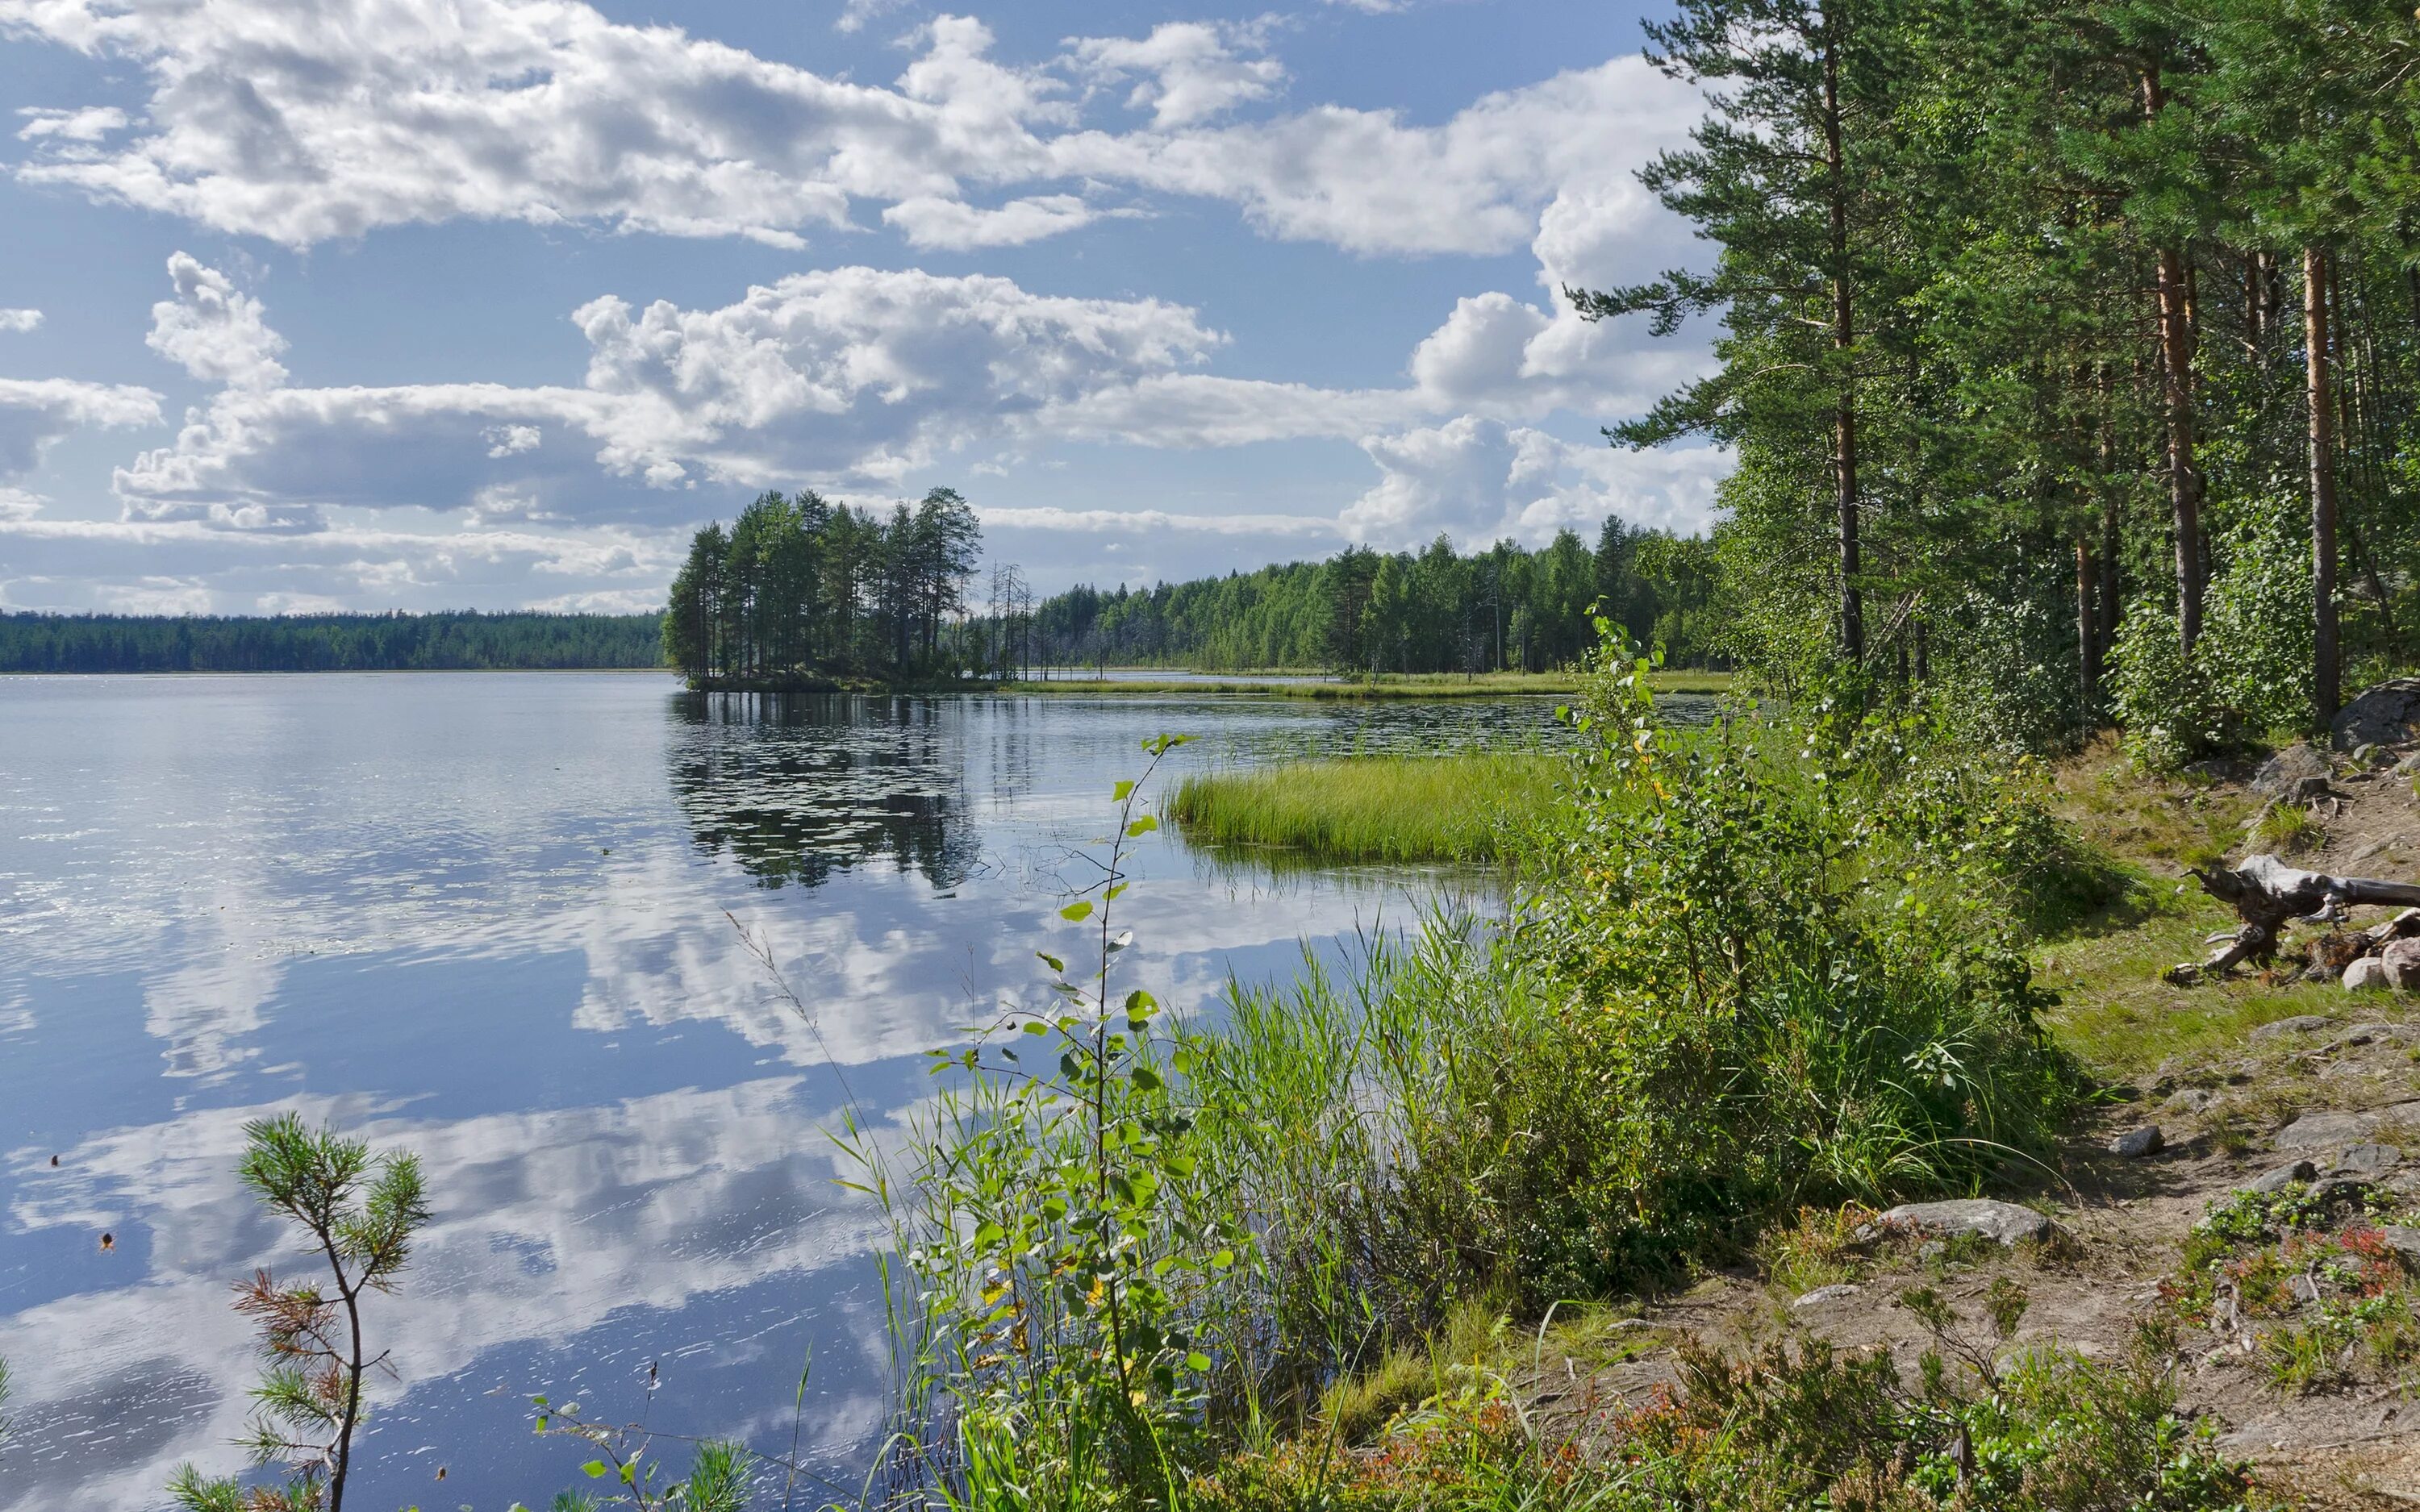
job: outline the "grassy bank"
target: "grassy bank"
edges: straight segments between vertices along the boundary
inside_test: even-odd
[[[1385,756],[1296,762],[1267,767],[1187,776],[1168,798],[1163,810],[1193,841],[1218,845],[1280,848],[1310,860],[1327,862],[1466,862],[1494,860],[1503,855],[1513,832],[1549,811],[1569,763],[1551,754],[1473,751],[1436,756]]]
[[[1001,692],[1106,695],[1243,695],[1319,700],[1420,700],[1571,695],[1583,689],[1586,682],[1577,673],[1395,674],[1346,681],[1256,679],[1248,674],[1218,679],[1115,680],[1077,678],[1007,682],[998,685]],[[1653,674],[1652,685],[1660,692],[1718,695],[1730,689],[1731,674],[1718,671],[1660,671]]]
[[[2043,1165],[2086,1088],[2042,1031],[2026,954],[2029,890],[2088,894],[2038,769],[1916,737],[1900,715],[1862,722],[1827,708],[1791,727],[1673,731],[1626,677],[1590,689],[1600,736],[1522,852],[1528,883],[1506,927],[1434,926],[1280,991],[1238,991],[1215,1028],[1170,1027],[1144,993],[1115,994],[1117,863],[1063,916],[1100,932],[1097,971],[1044,955],[1070,1009],[1011,1012],[987,1042],[957,1057],[972,1082],[943,1094],[898,1212],[926,1307],[909,1327],[952,1427],[928,1462],[962,1504],[1285,1512],[1534,1506],[1736,1509],[2142,1506],[2195,1512],[2241,1504],[2242,1480],[2179,1413],[2158,1350],[2092,1361],[2053,1347],[2012,1366],[1994,1353],[2024,1309],[2023,1293],[1995,1289],[1981,1309],[1910,1290],[1940,1343],[1916,1380],[1887,1357],[1801,1346],[1658,1346],[1678,1365],[1668,1394],[1598,1399],[1539,1374],[1549,1340],[1610,1369],[1643,1348],[1638,1305],[1753,1259],[1804,1213],[1965,1192]],[[1202,786],[1171,805],[1275,842],[1403,848],[1469,764],[1394,760]],[[1120,783],[1120,833],[1148,829]],[[1287,807],[1306,782],[1326,795],[1307,817]],[[1511,793],[1550,773],[1503,774]],[[1372,834],[1336,826],[1357,810]]]

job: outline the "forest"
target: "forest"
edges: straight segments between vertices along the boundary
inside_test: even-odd
[[[2228,0],[2193,8],[2107,1],[1812,5],[1691,0],[1648,29],[1650,59],[1708,90],[1717,108],[1640,177],[1712,247],[1711,259],[1632,287],[1565,291],[1586,317],[1644,321],[1658,337],[1710,317],[1718,367],[1608,434],[1637,448],[1697,436],[1735,450],[1715,545],[1717,614],[1732,655],[1785,688],[1842,666],[1948,692],[2011,742],[2056,746],[2113,720],[2157,764],[2185,762],[2271,731],[2324,726],[2350,687],[2413,659],[2420,543],[2414,383],[2420,358],[2420,183],[2412,106],[2420,38],[2408,5]]]
[[[1170,665],[1213,670],[1323,669],[1350,673],[1539,671],[1568,666],[1593,641],[1592,606],[1664,650],[1671,666],[1721,666],[1723,654],[1706,609],[1714,588],[1710,542],[1635,528],[1608,517],[1592,549],[1568,529],[1534,552],[1508,540],[1464,556],[1442,534],[1418,554],[1352,548],[1325,562],[1289,563],[1144,589],[1077,587],[1033,603],[1011,575],[989,607],[987,620],[1011,657],[1031,664]]]
[[[461,611],[421,614],[318,614],[267,617],[0,614],[0,672],[340,671],[415,670],[628,669],[662,666],[659,615]]]
[[[801,490],[794,499],[769,490],[749,504],[727,530],[718,521],[699,531],[673,585],[661,629],[664,656],[698,687],[752,680],[789,681],[848,676],[892,680],[956,673],[969,666],[961,611],[981,548],[980,530],[970,506],[953,489],[936,487],[914,509],[901,501],[887,518]]]

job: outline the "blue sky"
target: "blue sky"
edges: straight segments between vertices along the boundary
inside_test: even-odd
[[[1703,365],[1704,332],[1658,343],[1636,326],[1578,323],[1551,287],[1634,280],[1703,253],[1632,177],[1697,117],[1697,97],[1641,63],[1636,12],[1551,0],[1301,0],[1295,8],[1023,4],[980,11],[888,0],[649,7],[573,0],[0,0],[0,608],[248,612],[333,609],[654,606],[691,531],[771,486],[879,504],[947,483],[977,503],[991,549],[1045,587],[1189,576],[1369,545],[1590,533],[1606,513],[1690,531],[1704,526],[1726,459],[1709,450],[1615,453],[1596,432]]]

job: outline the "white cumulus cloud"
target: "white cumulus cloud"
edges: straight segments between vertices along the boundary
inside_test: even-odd
[[[0,332],[20,333],[29,332],[39,328],[44,319],[43,311],[31,308],[0,308]]]
[[[161,423],[161,396],[149,389],[63,378],[26,379],[0,378],[0,481],[21,477],[34,471],[52,443],[78,428],[140,426]]]
[[[69,143],[95,143],[112,132],[124,129],[130,123],[126,113],[116,107],[85,107],[74,109],[23,107],[17,112],[26,122],[16,133],[21,140],[33,141],[47,138]]]
[[[274,357],[287,348],[286,339],[266,324],[261,301],[238,289],[225,275],[180,251],[168,259],[167,268],[176,298],[154,304],[147,345],[196,378],[240,389],[267,389],[281,386],[288,375]]]
[[[1265,44],[1261,29],[1198,22],[1171,22],[1159,24],[1145,38],[1080,38],[1068,39],[1072,58],[1081,73],[1096,84],[1114,86],[1135,79],[1125,99],[1132,108],[1151,111],[1156,127],[1183,127],[1224,114],[1241,104],[1272,97],[1287,76],[1281,62],[1261,54]]]
[[[1610,513],[1638,524],[1693,533],[1712,523],[1715,486],[1730,466],[1727,455],[1708,447],[1634,453],[1600,446],[1578,447],[1537,429],[1466,415],[1441,425],[1366,438],[1362,444],[1381,471],[1381,481],[1343,511],[1339,521],[1351,539],[1388,548],[1408,548],[1443,532],[1466,548],[1507,536],[1539,544],[1563,528],[1590,530]]]

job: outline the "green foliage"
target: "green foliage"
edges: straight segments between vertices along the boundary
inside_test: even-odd
[[[2225,548],[2226,568],[2211,581],[2204,636],[2194,654],[2205,671],[2210,694],[2234,726],[2254,732],[2300,731],[2310,726],[2313,609],[2307,506],[2293,498],[2257,499],[2240,508]]]
[[[641,1512],[745,1512],[756,1483],[753,1455],[743,1445],[727,1440],[696,1440],[688,1476],[665,1483],[661,1463],[647,1457],[657,1435],[641,1425],[606,1425],[588,1419],[578,1402],[556,1404],[542,1395],[532,1399],[536,1412],[535,1431],[542,1436],[567,1437],[588,1447],[595,1454],[579,1468],[590,1481],[613,1489],[604,1495],[569,1491],[559,1493],[551,1504],[552,1512],[599,1512],[606,1506],[630,1506]],[[524,1512],[519,1503],[512,1512]]]
[[[1141,806],[1150,779],[1182,736],[1147,741],[1148,766],[1115,791],[1117,825],[1098,881],[1061,910],[1061,918],[1097,929],[1095,967],[1079,978],[1053,952],[1036,952],[1051,974],[1047,1007],[1014,1010],[980,1042],[954,1056],[937,1052],[936,1072],[963,1072],[965,1080],[945,1087],[902,1223],[905,1258],[922,1298],[926,1386],[947,1392],[968,1485],[1010,1476],[1033,1502],[1075,1504],[1119,1492],[1149,1504],[1170,1502],[1205,1421],[1214,1356],[1229,1352],[1203,1301],[1251,1252],[1244,1214],[1216,1199],[1197,1112],[1176,1088],[1206,1053],[1201,1036],[1168,1025],[1148,991],[1112,992],[1114,966],[1129,937],[1113,932],[1114,906],[1126,888],[1125,843],[1157,823]]]
[[[321,614],[264,617],[0,614],[0,672],[145,672],[654,668],[663,666],[659,616],[460,611],[425,614]]]
[[[2201,647],[2188,655],[2181,647],[2174,616],[2146,601],[2131,607],[2111,653],[2117,679],[2112,705],[2129,755],[2149,772],[2173,772],[2190,762],[2240,745],[2246,735],[2214,686]]]
[[[411,1237],[428,1214],[417,1158],[406,1152],[372,1157],[365,1142],[307,1126],[294,1114],[249,1122],[240,1179],[263,1205],[299,1227],[328,1263],[327,1281],[280,1285],[265,1268],[239,1288],[236,1309],[256,1323],[267,1366],[253,1395],[257,1409],[246,1445],[256,1465],[285,1464],[290,1473],[283,1487],[242,1488],[238,1480],[205,1477],[192,1464],[178,1467],[169,1491],[188,1512],[341,1512],[350,1466],[351,1441],[364,1414],[363,1381],[387,1356],[369,1353],[360,1309],[365,1293],[391,1291],[410,1261]]]

